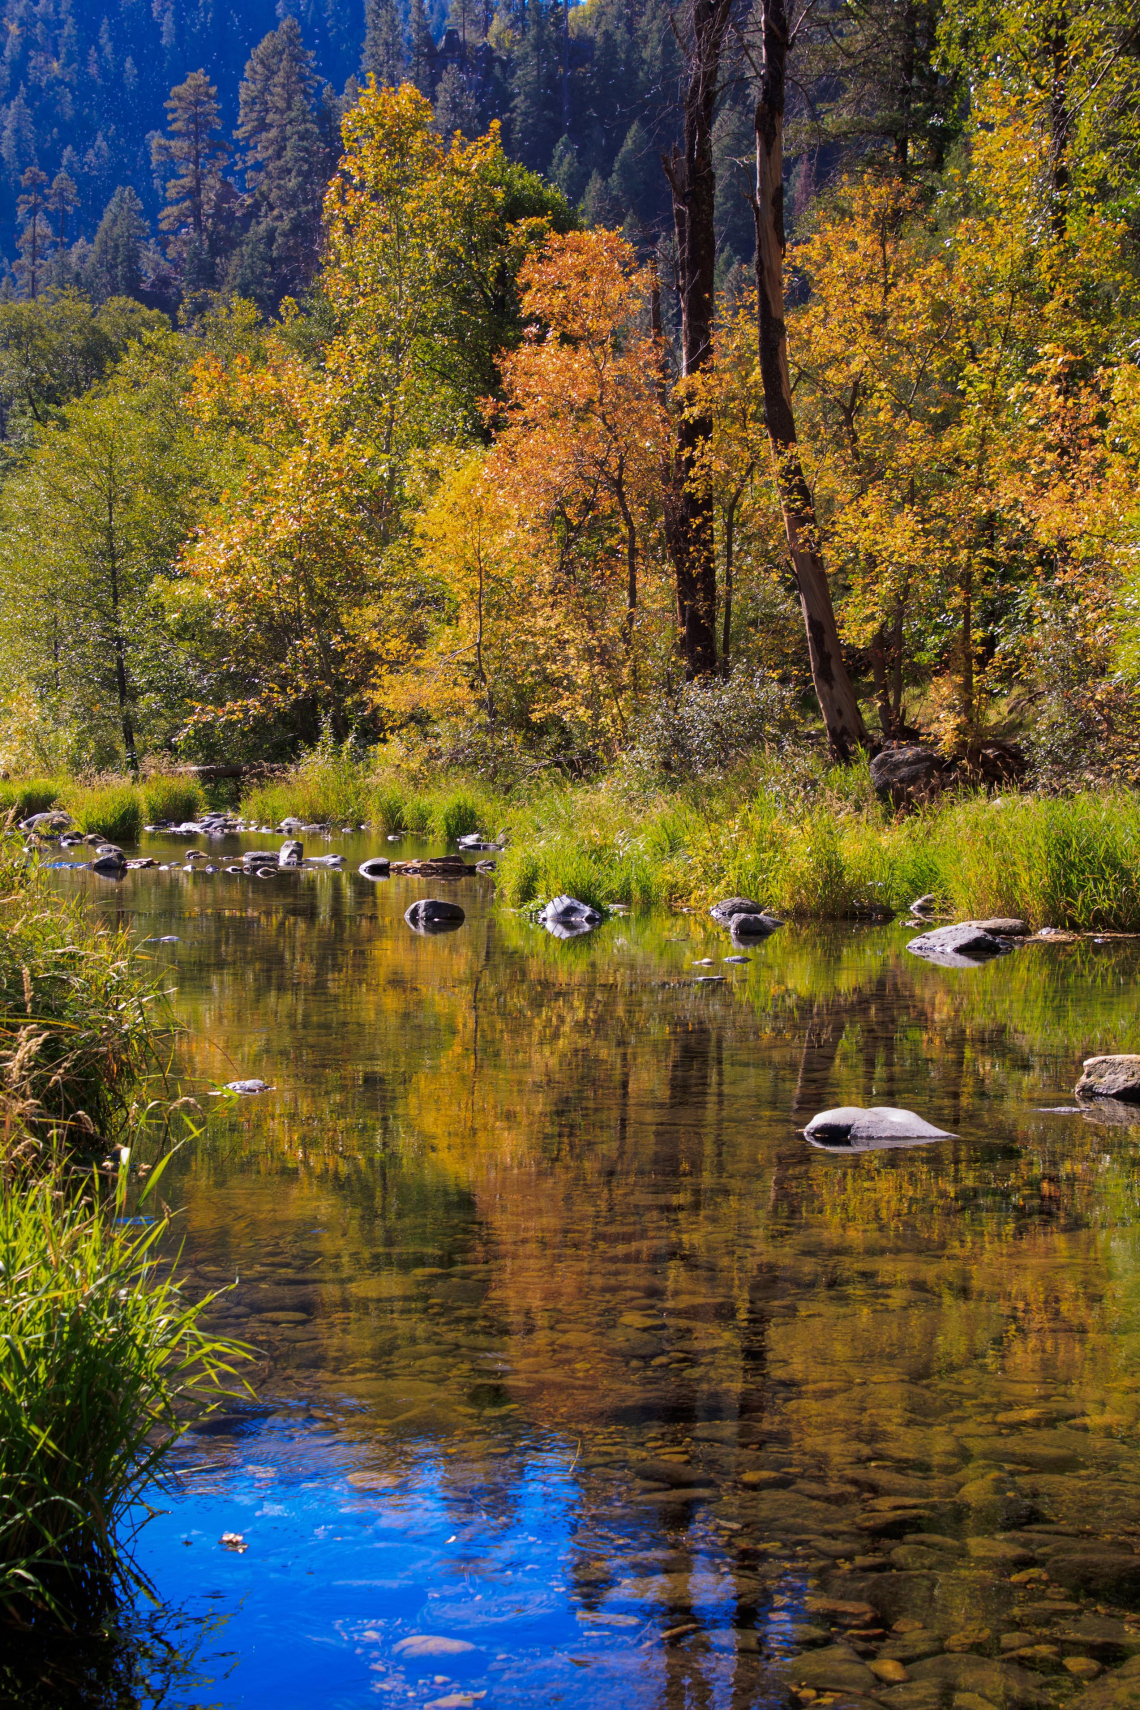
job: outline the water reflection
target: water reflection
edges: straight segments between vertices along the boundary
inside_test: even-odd
[[[1140,1530],[1136,1131],[1042,1110],[1069,1099],[1082,1056],[1140,1047],[1134,943],[1030,945],[962,976],[905,956],[905,927],[786,928],[736,959],[703,913],[616,918],[567,941],[492,906],[488,881],[361,880],[367,842],[343,839],[348,870],[262,879],[168,872],[135,873],[112,901],[171,968],[191,1031],[184,1067],[201,1089],[256,1076],[275,1090],[210,1110],[210,1129],[172,1182],[194,1288],[237,1279],[217,1319],[264,1350],[257,1407],[218,1421],[185,1446],[181,1492],[142,1537],[143,1563],[172,1605],[228,1621],[223,1642],[206,1642],[196,1685],[174,1683],[165,1702],[289,1706],[380,1702],[741,1707],[782,1700],[790,1671],[802,1689],[927,1710],[868,1665],[949,1669],[945,1643],[976,1628],[984,1666],[1001,1671],[1000,1632],[1083,1619],[1078,1598],[1034,1616],[1067,1572],[1053,1558],[1082,1537],[1119,1553]],[[841,1104],[907,1106],[956,1135],[934,1146],[831,1155],[799,1137],[812,1114]],[[441,937],[408,933],[403,912],[431,892],[463,899],[463,928]],[[1121,1574],[1100,1583],[1105,1658],[1126,1654]],[[724,983],[698,985],[692,964],[708,958]],[[243,1533],[244,1554],[219,1549],[222,1531]],[[909,1618],[923,1638],[890,1632]]]

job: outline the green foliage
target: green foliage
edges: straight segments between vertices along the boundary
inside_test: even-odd
[[[161,774],[153,774],[144,780],[141,787],[142,803],[147,823],[167,822],[172,823],[195,819],[205,806],[205,796],[202,786],[196,780]]]
[[[348,749],[317,754],[296,767],[288,776],[252,790],[242,797],[241,812],[246,819],[275,826],[288,816],[312,823],[354,827],[364,824],[383,834],[404,833],[446,842],[480,830],[492,836],[504,817],[505,805],[501,797],[477,786],[441,785],[427,788],[376,774],[368,763],[354,758]]]
[[[188,1302],[159,1260],[160,1244],[169,1237],[169,1217],[158,1218],[141,1233],[111,1221],[127,1209],[125,1172],[110,1205],[102,1206],[97,1183],[89,1197],[60,1191],[60,1177],[49,1173],[5,1180],[0,1188],[0,1609],[10,1617],[53,1616],[62,1622],[98,1607],[123,1571],[115,1534],[130,1506],[155,1480],[184,1430],[225,1394],[241,1349],[210,1336],[200,1322],[212,1298]]]
[[[99,833],[110,841],[121,845],[137,843],[143,826],[143,803],[136,788],[126,783],[109,783],[89,786],[68,785],[63,794],[62,804],[73,817],[79,830],[85,833]]]
[[[57,804],[66,785],[65,781],[44,778],[19,781],[0,781],[0,819],[12,813],[17,821],[47,810]]]

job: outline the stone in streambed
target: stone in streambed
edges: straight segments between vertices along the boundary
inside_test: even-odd
[[[406,911],[404,917],[406,923],[412,930],[422,934],[431,934],[455,930],[465,922],[465,912],[459,905],[442,899],[429,898],[416,901]]]
[[[763,916],[764,910],[761,905],[748,898],[736,896],[724,899],[714,904],[709,910],[711,917],[721,925],[731,926],[736,918],[743,915]]]
[[[372,857],[361,863],[358,869],[360,876],[375,881],[388,878],[390,871],[390,863],[387,857]]]
[[[638,1478],[680,1489],[706,1487],[709,1483],[708,1476],[703,1472],[690,1466],[662,1459],[651,1458],[633,1464],[631,1470]]]
[[[794,1661],[789,1671],[789,1677],[794,1684],[820,1691],[854,1692],[869,1696],[873,1695],[881,1683],[850,1647],[842,1644],[834,1644],[810,1652]]]
[[[975,1693],[993,1705],[1006,1707],[1010,1710],[1047,1710],[1053,1700],[1029,1672],[1012,1663],[978,1656],[968,1653],[949,1653],[913,1664],[910,1672],[916,1681],[928,1681],[954,1693],[964,1692]]]
[[[1123,1102],[1140,1102],[1140,1055],[1125,1054],[1094,1057],[1084,1061],[1082,1074],[1075,1087],[1075,1093],[1078,1098],[1111,1098]]]
[[[996,936],[972,923],[959,923],[931,930],[908,942],[906,948],[909,953],[945,966],[956,967],[967,967],[1008,952],[1009,946]]]
[[[283,867],[296,867],[302,864],[304,857],[304,851],[303,844],[296,840],[287,840],[282,845],[278,857],[279,865]]]
[[[956,1137],[951,1133],[938,1129],[912,1111],[890,1107],[839,1107],[818,1114],[812,1118],[803,1131],[805,1139],[821,1149],[848,1151],[868,1150],[933,1142]]]
[[[1107,1602],[1133,1607],[1140,1605],[1140,1556],[1100,1550],[1089,1550],[1080,1552],[1052,1555],[1049,1560],[1049,1579],[1071,1593],[1085,1594]]]
[[[564,939],[590,932],[604,920],[601,911],[571,896],[563,895],[549,901],[539,915],[539,921],[551,935]]]
[[[1082,1710],[1140,1710],[1140,1657],[1132,1657],[1119,1668],[1111,1671],[1083,1692],[1079,1700]]]

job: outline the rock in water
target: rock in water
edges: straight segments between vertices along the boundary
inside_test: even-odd
[[[815,1147],[837,1153],[859,1152],[929,1143],[956,1137],[951,1133],[938,1129],[911,1111],[889,1107],[841,1107],[815,1115],[804,1130],[804,1137]]]
[[[750,899],[738,896],[723,899],[710,907],[710,916],[720,924],[731,926],[737,917],[743,915],[763,916],[764,911],[762,906]]]
[[[389,877],[390,863],[387,857],[374,857],[367,860],[360,865],[358,869],[359,874],[369,880],[377,881]]]
[[[987,919],[970,921],[966,924],[997,937],[1029,937],[1032,929],[1024,920],[1012,917],[994,917]]]
[[[278,855],[276,851],[258,851],[244,851],[242,858],[243,864],[248,867],[258,867],[271,866],[276,867],[278,863]]]
[[[575,898],[563,895],[552,899],[540,913],[539,920],[546,930],[554,936],[564,939],[584,934],[594,929],[603,919],[602,912]]]
[[[72,816],[58,808],[36,814],[20,822],[19,829],[40,834],[64,832],[72,828],[73,822]]]
[[[915,899],[910,905],[911,911],[917,915],[925,915],[933,913],[937,909],[939,900],[934,893],[926,893]]]
[[[872,760],[870,768],[871,778],[878,795],[896,806],[903,806],[911,801],[925,798],[936,792],[941,782],[942,766],[940,760],[931,750],[918,746],[904,746],[884,750]]]
[[[280,866],[298,866],[302,863],[304,856],[303,844],[296,840],[287,840],[282,845],[278,858]]]
[[[1008,952],[1010,946],[973,923],[960,923],[935,929],[912,940],[906,946],[908,952],[942,966],[953,967],[975,967],[982,961]]]
[[[457,929],[465,921],[465,912],[459,905],[445,900],[430,898],[416,901],[405,911],[404,920],[414,932],[427,934],[446,932]]]
[[[780,920],[768,914],[739,914],[731,922],[731,935],[734,942],[754,940],[769,936],[783,924]]]
[[[253,1079],[239,1080],[226,1084],[226,1090],[245,1095],[253,1095],[262,1093],[272,1089],[262,1079],[252,1078]]]
[[[1077,1098],[1109,1098],[1128,1103],[1140,1102],[1140,1055],[1125,1054],[1094,1057],[1084,1061],[1082,1074],[1075,1088]]]
[[[91,863],[92,870],[101,876],[116,878],[121,878],[126,872],[126,861],[121,851],[116,851],[98,855]]]

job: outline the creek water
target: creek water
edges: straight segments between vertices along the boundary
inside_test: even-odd
[[[346,871],[267,879],[145,870],[117,884],[61,873],[144,940],[169,973],[186,1034],[179,1073],[207,1110],[206,1128],[166,1176],[191,1292],[223,1288],[211,1321],[262,1350],[254,1401],[235,1405],[181,1443],[174,1480],[135,1545],[159,1604],[140,1603],[116,1661],[87,1684],[84,1703],[340,1710],[367,1704],[741,1709],[802,1699],[932,1710],[953,1686],[1028,1707],[1081,1694],[1061,1655],[1113,1662],[1140,1648],[1127,1616],[1140,1514],[1139,1130],[1115,1112],[1072,1110],[1082,1056],[1140,1049],[1136,941],[1035,943],[973,970],[934,968],[905,953],[906,925],[789,926],[741,953],[701,911],[614,916],[589,936],[563,942],[495,904],[488,879],[364,881],[354,870],[364,855],[425,853],[407,841],[308,838],[347,857]],[[936,1144],[844,1156],[815,1149],[798,1132],[816,1110],[847,1103],[909,1107],[957,1137]],[[462,901],[464,926],[429,938],[404,925],[408,903],[433,894]],[[1000,1660],[1005,1632],[1037,1647],[1036,1673]],[[220,1098],[210,1089],[256,1075],[272,1089],[257,1097]],[[999,1683],[960,1679],[960,1656],[977,1656]],[[187,846],[147,839],[146,853],[179,859]],[[230,855],[255,836],[208,846]]]

